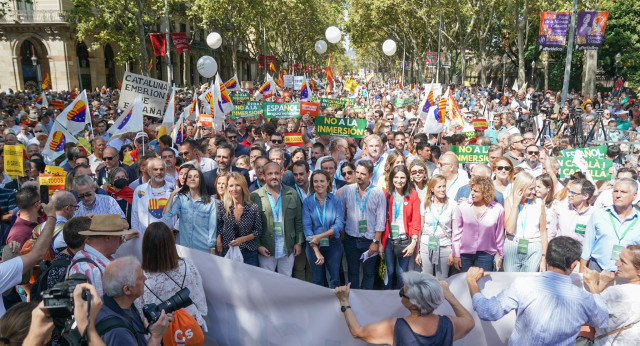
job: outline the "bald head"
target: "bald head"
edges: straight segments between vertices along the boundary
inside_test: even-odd
[[[472,177],[478,176],[482,176],[491,178],[492,174],[492,171],[490,167],[486,164],[478,164],[474,166],[472,171],[471,174]]]

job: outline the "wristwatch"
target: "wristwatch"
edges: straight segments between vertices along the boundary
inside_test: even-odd
[[[378,245],[380,244],[380,240],[373,239],[373,243],[374,243]]]
[[[348,306],[341,306],[341,311],[343,314],[346,310],[351,308],[351,307],[347,305]]]

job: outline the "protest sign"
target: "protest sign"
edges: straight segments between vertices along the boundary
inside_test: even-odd
[[[66,175],[67,174],[62,167],[52,166],[46,165],[45,168],[44,172],[45,174],[62,175]]]
[[[320,106],[319,103],[312,102],[300,101],[300,115],[305,115],[307,112],[312,117],[319,115],[319,110]]]
[[[257,101],[249,101],[245,103],[247,104],[241,105],[235,104],[233,109],[231,113],[231,118],[235,118],[248,117],[258,116],[262,115],[262,111],[263,111],[261,103]]]
[[[476,119],[472,121],[473,127],[476,130],[484,130],[488,129],[488,124],[486,119]]]
[[[50,194],[51,194],[57,190],[64,190],[65,187],[66,175],[53,174],[49,174],[41,173],[39,176],[39,181],[40,185],[47,186]]]
[[[65,108],[65,104],[64,101],[60,100],[51,100],[50,103],[54,108],[62,110]]]
[[[303,82],[304,80],[304,76],[294,76],[293,83],[293,89],[296,90],[300,90]]]
[[[449,146],[449,150],[454,153],[455,153],[460,163],[488,163],[488,158],[487,154],[488,152],[489,146],[457,145]]]
[[[409,97],[407,98],[396,98],[394,101],[394,106],[397,107],[404,107],[413,106],[414,101],[413,97]]]
[[[607,146],[597,146],[595,147],[580,148],[574,149],[569,149],[563,150],[559,153],[564,157],[573,157],[577,151],[583,152],[585,158],[590,158],[605,159],[606,157]]]
[[[205,127],[213,127],[213,116],[209,114],[200,114],[200,116],[198,120],[198,123]]]
[[[343,101],[344,101],[345,107],[348,106],[354,106],[355,104],[355,98],[345,97],[341,97],[340,100]]]
[[[345,106],[345,101],[341,99],[340,99],[321,98],[320,101],[320,107],[323,108],[329,108],[327,107],[343,109]]]
[[[265,119],[278,118],[297,118],[301,117],[300,112],[300,104],[296,102],[297,103],[283,103],[263,102],[263,108],[264,112],[263,116]]]
[[[284,103],[284,98],[282,97],[278,97],[275,99],[275,103]]]
[[[570,12],[540,12],[540,19],[538,44],[542,50],[558,51],[562,51],[566,42],[567,33],[569,26],[570,16]]]
[[[24,147],[21,145],[5,145],[3,150],[4,156],[4,171],[7,175],[24,177],[23,162],[23,157]]]
[[[602,159],[585,157],[585,162],[586,160],[588,170],[594,180],[611,180],[611,175],[608,170],[613,166],[613,161],[609,159]],[[559,174],[559,178],[563,179],[568,178],[574,173],[581,170],[573,164],[573,157],[555,157],[560,166]]]
[[[294,82],[293,77],[295,76],[291,75],[284,75],[283,77],[284,85],[285,89],[287,87],[293,88],[294,86]]]
[[[125,72],[119,99],[118,108],[124,110],[135,100],[138,95],[142,95],[142,114],[155,117],[162,117],[163,115],[166,101],[169,95],[169,84],[163,81],[129,72]]]
[[[284,92],[283,93],[283,97],[285,98],[289,97],[290,99],[291,95],[291,92],[286,91]]]
[[[297,132],[293,133],[285,133],[284,136],[284,143],[288,146],[303,146],[304,144],[303,140],[302,139],[301,132]]]
[[[364,138],[365,134],[365,129],[368,121],[359,119],[339,118],[319,116],[315,117],[316,135],[328,135],[343,136],[357,138]]]
[[[238,101],[247,101],[251,100],[251,94],[247,93],[233,93],[232,95],[231,93],[231,98],[234,103]]]

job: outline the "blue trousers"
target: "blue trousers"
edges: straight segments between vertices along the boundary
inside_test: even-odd
[[[351,284],[351,288],[356,289],[373,289],[375,271],[376,269],[376,258],[371,258],[363,263],[361,261],[360,258],[363,253],[368,250],[372,240],[364,238],[358,238],[345,234],[344,243],[344,250],[346,255],[348,271],[348,279]],[[363,278],[361,283],[359,276],[361,263],[362,263],[363,274]]]
[[[392,289],[393,277],[397,275],[397,288],[399,289],[403,288],[402,273],[408,271],[409,262],[415,256],[403,257],[398,257],[394,255],[391,239],[388,239],[384,253],[385,257],[386,269],[388,278],[388,282],[385,285],[385,290],[389,290]]]
[[[473,266],[483,268],[485,272],[489,272],[493,270],[493,262],[494,256],[488,253],[481,251],[474,254],[461,254],[461,261],[462,263],[461,268],[461,272],[467,272],[469,268]]]
[[[319,247],[320,252],[324,258],[324,264],[320,265],[315,264],[317,258],[313,249],[309,244],[305,248],[306,255],[311,269],[312,279],[312,283],[322,286],[324,285],[327,270],[329,274],[328,282],[330,288],[334,288],[340,286],[340,268],[343,252],[343,248],[339,238],[329,239],[329,246]]]

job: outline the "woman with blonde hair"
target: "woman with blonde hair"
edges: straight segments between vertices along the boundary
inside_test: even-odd
[[[501,156],[494,161],[491,168],[494,173],[494,186],[496,190],[500,192],[504,195],[508,195],[508,190],[507,189],[513,181],[514,177],[514,167],[512,163],[507,157]]]
[[[218,203],[217,243],[216,245],[217,252],[224,256],[231,246],[239,246],[243,257],[244,263],[258,267],[257,239],[261,236],[262,226],[261,210],[259,206],[251,201],[247,183],[243,175],[238,172],[230,172],[228,175],[227,187],[223,197],[222,203]]]
[[[394,149],[389,152],[386,159],[384,169],[384,178],[379,180],[377,186],[384,190],[389,186],[389,175],[392,169],[397,166],[404,166],[406,163],[405,157],[401,151]]]
[[[436,174],[431,178],[426,186],[426,195],[424,201],[421,205],[421,212],[423,223],[422,231],[418,234],[418,243],[419,249],[415,259],[417,264],[422,266],[422,272],[434,275],[439,281],[448,278],[449,268],[453,261],[452,252],[452,237],[451,232],[452,228],[453,214],[457,204],[448,202],[446,194],[446,178],[440,174]]]
[[[536,180],[528,172],[521,172],[516,175],[511,192],[505,200],[505,227],[507,240],[505,242],[505,257],[504,264],[506,272],[533,272],[546,269],[545,256],[548,242],[547,238],[545,204],[541,199],[536,197]]]
[[[429,182],[428,173],[428,169],[425,163],[417,158],[412,160],[409,166],[409,169],[411,177],[410,177],[415,189],[417,192],[420,199],[421,204],[425,202],[425,198],[428,192],[427,183]]]

